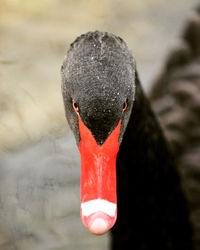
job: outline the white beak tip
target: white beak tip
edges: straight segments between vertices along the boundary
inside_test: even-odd
[[[91,200],[83,203],[81,203],[81,212],[80,210],[81,218],[83,223],[90,232],[96,235],[101,235],[107,232],[115,223],[117,216],[117,207],[116,203],[113,203],[106,200],[96,199],[95,200]]]
[[[89,228],[88,228],[90,232],[96,235],[101,235],[107,232],[108,230],[108,226],[105,220],[101,218],[96,218],[91,224]]]

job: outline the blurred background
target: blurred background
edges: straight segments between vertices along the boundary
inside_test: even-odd
[[[108,235],[100,237],[91,236],[81,224],[79,216],[79,185],[80,165],[78,152],[72,135],[65,120],[64,111],[60,87],[61,83],[60,72],[60,67],[71,42],[78,36],[84,32],[97,30],[108,31],[122,37],[126,42],[136,58],[138,70],[146,93],[150,89],[153,79],[161,69],[165,56],[177,39],[185,22],[198,2],[197,0],[176,0],[172,1],[162,0],[45,0],[0,0],[0,250],[7,250],[15,249],[24,250],[40,250],[108,249]]]

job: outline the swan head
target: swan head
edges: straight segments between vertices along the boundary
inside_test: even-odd
[[[61,68],[62,82],[62,91],[64,102],[66,117],[75,137],[81,156],[81,217],[84,224],[93,234],[102,234],[109,230],[114,224],[117,217],[116,173],[116,158],[131,112],[135,95],[135,62],[131,53],[122,39],[112,34],[96,31],[84,34],[77,38],[72,44],[65,58]]]

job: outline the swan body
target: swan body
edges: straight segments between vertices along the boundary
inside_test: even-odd
[[[187,61],[187,53],[183,54],[182,64],[174,59],[174,64],[170,65],[173,59],[169,58],[168,67],[155,86],[149,101],[143,92],[133,56],[122,39],[106,32],[95,31],[85,34],[77,38],[66,55],[62,68],[62,89],[67,119],[71,128],[74,133],[81,156],[81,203],[94,204],[94,201],[105,199],[106,204],[110,201],[118,207],[113,217],[109,216],[105,209],[101,207],[102,202],[95,202],[96,208],[86,217],[81,213],[82,220],[86,227],[94,234],[102,234],[111,228],[111,245],[112,249],[134,249],[183,249],[197,249],[198,236],[193,231],[195,227],[191,221],[190,212],[191,207],[188,201],[181,175],[180,152],[181,145],[177,146],[177,139],[169,135],[174,133],[172,119],[170,125],[161,121],[162,117],[168,113],[169,108],[165,107],[166,103],[161,106],[163,99],[170,94],[175,103],[177,95],[180,88],[183,96],[187,88],[191,93],[195,88],[196,94],[200,91],[198,70],[190,72],[195,60],[196,69],[199,69],[199,60],[191,56]],[[196,100],[193,106],[193,110],[187,105],[187,112],[192,112],[195,127],[200,116],[200,103]],[[114,135],[116,128],[118,132],[112,143],[103,150],[104,146]],[[182,102],[182,111],[180,115],[184,115],[186,102]],[[159,101],[158,109],[153,112],[150,101],[154,107]],[[178,70],[171,73],[170,67],[174,69],[177,63]],[[199,150],[199,139],[197,139],[195,150]],[[185,78],[193,83],[184,84]],[[200,32],[200,20],[197,28]],[[113,159],[111,164],[107,159]],[[87,136],[83,136],[86,130]],[[180,101],[184,99],[180,96]]]

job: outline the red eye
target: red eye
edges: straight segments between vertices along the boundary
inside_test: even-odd
[[[73,107],[76,113],[80,112],[79,111],[79,108],[77,103],[73,100]]]
[[[123,111],[122,109],[123,113],[126,109],[127,107],[127,100],[126,100],[123,105]]]

